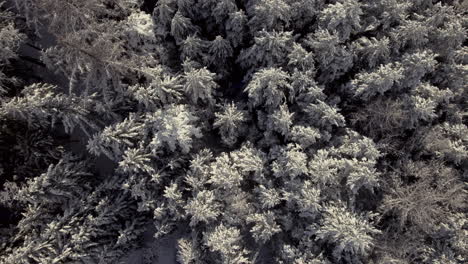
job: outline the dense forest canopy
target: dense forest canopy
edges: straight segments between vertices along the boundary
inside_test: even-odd
[[[147,233],[153,237],[152,243],[171,236],[176,238],[174,257],[179,264],[272,264],[369,264],[459,264],[468,262],[468,41],[468,0],[172,0],[7,0],[0,3],[0,264],[95,263],[125,263],[125,255],[140,249],[143,263],[157,263],[158,255],[171,254],[141,241]]]

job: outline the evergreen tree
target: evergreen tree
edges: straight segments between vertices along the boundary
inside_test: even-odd
[[[252,2],[252,4],[248,3],[247,12],[250,18],[249,25],[252,29],[252,31],[259,31],[263,29],[267,30],[280,29],[284,27],[289,25],[290,19],[290,12],[291,8],[289,4],[282,0],[257,0]]]
[[[199,128],[195,126],[195,122],[199,119],[191,113],[187,106],[183,105],[168,105],[165,109],[161,109],[149,115],[146,120],[147,125],[148,125],[153,133],[152,139],[150,143],[150,147],[153,153],[157,153],[162,146],[166,146],[170,151],[175,151],[177,147],[184,153],[188,153],[191,149],[193,140],[202,136]]]
[[[126,148],[135,146],[138,138],[142,136],[143,129],[143,125],[134,114],[125,119],[124,121],[111,126],[106,127],[102,132],[94,135],[89,141],[87,147],[90,152],[95,155],[103,154],[113,160],[119,160],[123,154]]]
[[[465,263],[468,254],[466,224],[468,159],[466,118],[467,96],[466,1],[400,0],[289,0],[205,0],[104,0],[12,0],[0,5],[0,263],[131,263],[133,255],[150,264],[157,256],[165,263],[168,252],[159,245],[177,248],[174,256],[179,263],[294,263]],[[85,161],[75,156],[90,156]]]
[[[284,65],[287,59],[287,56],[291,49],[292,41],[292,32],[269,32],[262,30],[257,33],[255,39],[255,44],[249,48],[242,51],[238,60],[242,66],[248,69],[251,68],[257,69],[263,67],[271,67]]]
[[[214,230],[206,234],[206,240],[205,244],[214,252],[219,252],[221,256],[221,263],[239,264],[244,263],[250,263],[246,257],[247,251],[242,249],[241,238],[240,232],[237,228],[233,227],[228,227],[222,224],[220,224],[214,228]],[[239,256],[239,252],[241,253]]]
[[[322,72],[318,79],[323,82],[330,82],[337,79],[348,71],[353,65],[353,58],[352,54],[347,46],[343,45],[343,41],[339,37],[337,31],[330,31],[326,29],[318,29],[315,33],[309,34],[305,42],[306,45],[311,48],[316,56],[316,60],[318,64],[318,67]]]
[[[227,63],[227,59],[231,58],[233,54],[233,50],[229,41],[225,39],[220,36],[217,36],[214,40],[210,42],[208,49],[210,56],[209,60],[209,64],[217,66],[222,66]]]
[[[97,125],[89,119],[90,111],[89,109],[98,103],[91,98],[82,98],[71,95],[67,96],[63,94],[56,94],[57,87],[52,85],[37,83],[24,88],[22,91],[22,96],[16,96],[3,103],[0,109],[0,116],[7,117],[26,122],[30,127],[34,128],[48,126],[52,126],[59,121],[63,124],[66,133],[72,133],[74,128],[78,126],[86,133],[90,127],[92,129],[97,129]]]
[[[387,62],[390,56],[390,39],[386,37],[379,39],[373,38],[375,37],[370,38],[362,37],[352,44],[356,45],[354,47],[362,61],[366,62],[369,68],[373,68],[378,65]]]
[[[226,29],[227,39],[229,39],[233,47],[237,47],[243,43],[244,38],[248,19],[243,10],[241,10],[234,12],[230,13],[228,19],[227,17],[226,25]]]
[[[214,127],[219,129],[223,142],[228,145],[232,145],[236,142],[238,137],[244,133],[245,133],[246,127],[245,123],[247,120],[247,116],[245,111],[239,109],[237,105],[233,103],[222,105],[222,111],[215,113],[216,120],[213,124]]]
[[[348,261],[355,263],[360,257],[364,257],[369,254],[374,244],[373,236],[380,233],[377,229],[370,224],[366,219],[361,216],[351,213],[342,206],[331,205],[325,208],[324,215],[319,227],[314,227],[310,230],[312,234],[316,235],[316,239],[322,241],[333,244],[334,246],[333,256],[338,260],[344,257]]]
[[[268,242],[272,237],[274,235],[282,231],[277,223],[276,223],[274,214],[270,211],[263,213],[259,213],[252,215],[248,218],[248,222],[255,224],[250,231],[253,237],[257,243],[262,244]]]
[[[24,35],[20,33],[18,29],[14,27],[11,21],[12,17],[10,13],[0,10],[0,51],[0,96],[7,91],[7,85],[11,84],[16,82],[15,78],[7,76],[4,72],[8,67],[12,59],[16,59],[18,55],[16,51],[18,48],[20,43],[24,40]],[[0,3],[0,8],[2,8],[2,3]]]
[[[220,209],[221,209],[219,204],[216,200],[214,193],[211,191],[201,191],[193,198],[189,201],[185,208],[187,212],[191,217],[190,225],[194,226],[200,223],[204,223],[207,224],[216,220],[220,213]]]
[[[175,39],[179,43],[184,40],[187,36],[196,34],[198,30],[196,26],[194,25],[190,19],[190,18],[185,17],[180,11],[177,11],[173,17],[171,21],[170,33]]]
[[[166,73],[163,69],[159,68],[155,68],[151,70],[151,76],[155,76],[148,81],[148,84],[144,85],[137,84],[129,87],[129,91],[134,98],[148,110],[155,110],[159,106],[179,102],[182,97],[182,86],[180,77],[176,77]]]
[[[401,81],[404,77],[404,70],[399,63],[392,63],[388,64],[382,65],[374,72],[368,73],[359,73],[353,81],[352,79],[351,86],[354,91],[355,91],[355,95],[360,97],[365,100],[368,100],[372,97],[376,95],[381,95],[390,90]]]
[[[275,109],[280,106],[282,102],[286,101],[286,99],[292,100],[292,87],[289,82],[290,78],[288,73],[276,68],[267,68],[259,71],[254,74],[251,81],[248,84],[245,90],[248,93],[250,106],[255,107],[263,104],[268,109]]]
[[[199,100],[210,105],[214,105],[215,101],[213,97],[214,91],[218,86],[214,79],[216,74],[211,72],[205,68],[199,69],[190,69],[185,72],[184,79],[184,90],[187,95],[192,102],[195,103]]]
[[[353,34],[359,31],[361,26],[360,23],[360,16],[363,15],[359,2],[347,0],[342,0],[327,6],[318,14],[319,26],[324,29],[331,31],[336,31],[342,40],[346,40]]]
[[[191,36],[188,36],[181,44],[181,59],[183,60],[187,60],[202,61],[205,56],[206,56],[207,50],[207,42],[199,38],[194,35]]]

